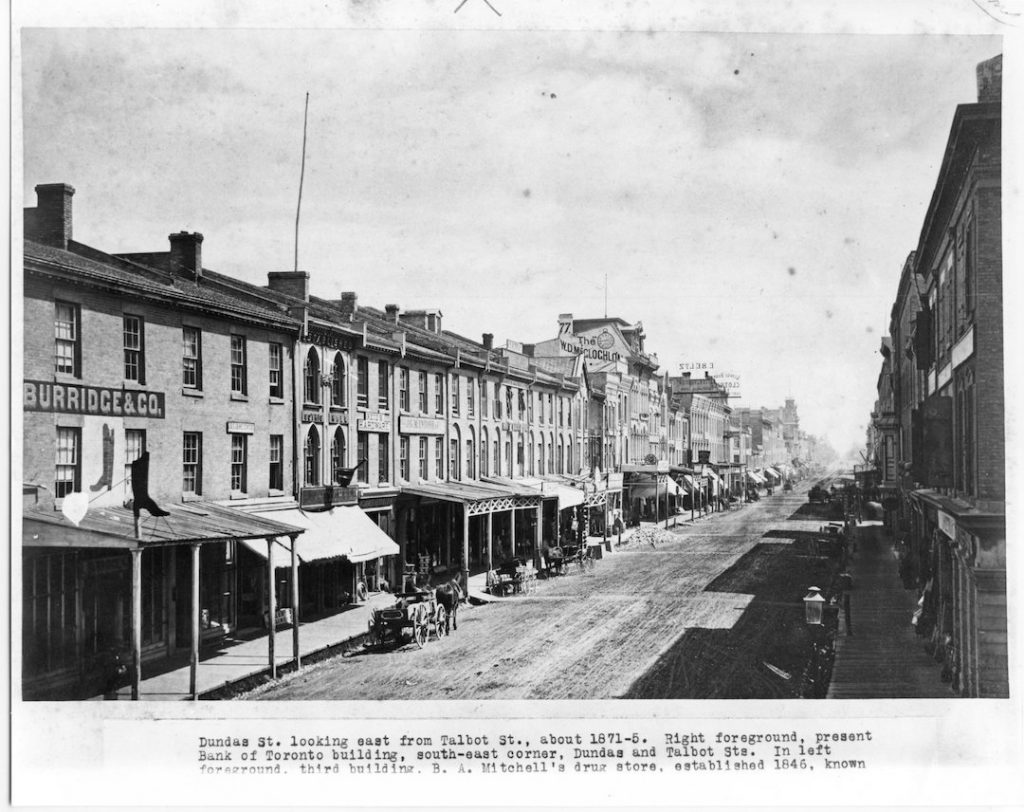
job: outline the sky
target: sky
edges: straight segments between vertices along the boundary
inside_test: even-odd
[[[67,182],[74,186],[74,238],[108,252],[167,250],[167,234],[184,229],[202,232],[205,267],[263,285],[268,271],[293,270],[305,93],[310,95],[298,267],[309,272],[312,294],[330,299],[353,289],[365,305],[442,308],[446,328],[471,338],[536,342],[554,337],[560,312],[590,318],[606,314],[643,322],[647,350],[657,354],[663,371],[677,374],[681,362],[702,363],[740,378],[741,405],[778,407],[787,395],[796,398],[803,429],[827,437],[840,453],[863,441],[881,362],[879,352],[903,262],[917,241],[957,104],[975,101],[975,65],[1003,49],[997,36],[749,34],[648,31],[196,29],[24,29],[21,40],[23,206],[34,206],[36,183]]]

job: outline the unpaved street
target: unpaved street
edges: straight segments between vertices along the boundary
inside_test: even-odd
[[[729,672],[737,672],[738,654],[721,656],[722,640],[708,638],[709,651],[693,651],[693,633],[731,634],[730,630],[745,626],[744,638],[755,640],[765,632],[756,625],[801,612],[799,600],[807,583],[784,585],[782,599],[773,601],[768,616],[750,612],[750,603],[767,586],[757,579],[783,577],[779,566],[764,566],[774,550],[791,551],[794,546],[786,536],[817,529],[822,519],[807,515],[804,490],[783,494],[677,527],[673,540],[619,552],[598,561],[593,571],[541,581],[535,594],[460,610],[458,631],[439,642],[432,638],[422,651],[412,643],[390,650],[367,649],[320,663],[259,692],[255,699],[538,699],[693,696],[744,695],[747,676],[736,686],[712,673],[720,661]],[[677,654],[688,630],[685,664]],[[698,665],[698,671],[685,675],[687,664]],[[766,687],[753,695],[776,695]]]

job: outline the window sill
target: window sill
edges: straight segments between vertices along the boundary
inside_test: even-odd
[[[231,392],[230,396],[230,400],[234,401],[243,402],[248,402],[249,398],[246,394],[234,392]]]
[[[186,387],[182,387],[182,395],[187,397],[200,398],[204,397],[204,394],[202,390],[193,388]]]
[[[248,494],[245,492],[240,492],[234,491],[230,493],[229,499],[234,500],[242,500],[248,498]]]
[[[272,489],[268,489],[268,497],[280,497],[285,495],[285,492],[281,489],[276,489],[270,488]]]
[[[282,405],[286,402],[283,397],[273,396],[269,396],[269,404],[274,405]]]

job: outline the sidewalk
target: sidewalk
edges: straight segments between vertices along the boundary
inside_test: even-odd
[[[899,581],[891,540],[878,521],[863,522],[856,530],[857,551],[850,564],[853,586],[851,593],[851,623],[853,635],[849,637],[841,611],[832,676],[827,697],[839,699],[933,697],[954,698],[951,688],[940,680],[940,666],[924,652],[924,638],[918,637],[911,622],[917,599],[916,591],[904,589]]]
[[[264,634],[254,639],[227,645],[219,650],[202,653],[197,675],[198,687],[200,695],[269,670],[268,637]],[[370,595],[368,601],[326,618],[300,623],[300,655],[306,657],[313,653],[357,638],[367,631],[372,608],[394,604],[394,596],[388,593],[375,593]],[[191,698],[189,691],[190,669],[187,661],[183,666],[142,680],[139,700],[154,701],[186,700]],[[292,629],[289,625],[276,633],[275,660],[279,668],[293,660]],[[130,686],[118,691],[118,700],[130,700]]]

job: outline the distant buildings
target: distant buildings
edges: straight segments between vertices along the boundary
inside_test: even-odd
[[[892,308],[889,331],[880,348],[883,360],[877,383],[878,398],[872,416],[868,450],[879,477],[886,514],[906,550],[905,585],[918,590],[923,600],[916,627],[939,664],[937,669],[955,693],[966,696],[1008,696],[1006,589],[1005,490],[1001,221],[1001,60],[1000,55],[977,66],[978,101],[957,106],[937,180],[916,248],[905,261]]]

